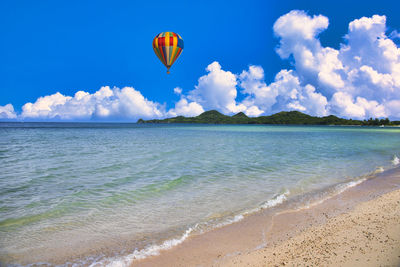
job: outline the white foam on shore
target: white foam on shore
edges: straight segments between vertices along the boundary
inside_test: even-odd
[[[384,168],[382,167],[377,167],[375,171],[371,173],[376,174],[384,172]]]
[[[244,217],[243,214],[240,214],[235,216],[231,219],[228,219],[221,223],[217,224],[214,228],[219,228],[233,223],[241,221]]]
[[[366,180],[367,180],[367,178],[363,178],[363,179],[351,181],[347,183],[340,184],[336,186],[334,194],[332,194],[324,198],[322,198],[307,205],[300,207],[295,210],[298,210],[308,209],[310,208],[318,205],[335,196],[340,194],[349,189],[360,184]]]
[[[241,221],[244,217],[244,216],[252,214],[258,212],[263,209],[270,208],[278,205],[282,203],[287,199],[287,195],[290,194],[289,190],[286,190],[285,193],[278,195],[272,199],[269,200],[261,205],[261,206],[254,209],[249,210],[237,215],[230,219],[228,219],[223,222],[216,225],[215,228],[223,227],[224,226],[237,222]]]
[[[366,177],[358,180],[355,180],[345,183],[337,185],[335,189],[335,193],[325,198],[323,198],[304,207],[298,209],[307,209],[314,206],[318,205],[335,196],[340,194],[349,189],[360,184],[368,179]],[[383,167],[379,166],[380,167],[377,167],[375,171],[371,172],[372,175],[384,172],[385,171]],[[399,164],[399,160],[395,154],[393,161],[391,162],[395,165]]]
[[[350,188],[351,188],[360,184],[366,180],[366,178],[362,179],[349,182],[348,183],[342,184],[337,187],[338,190],[337,190],[335,195],[341,194],[342,193]],[[382,170],[378,170],[381,172],[383,172],[383,167]]]
[[[136,260],[144,259],[150,256],[154,256],[159,255],[161,251],[170,249],[182,243],[189,237],[191,233],[199,228],[199,224],[197,224],[193,227],[190,227],[180,238],[167,240],[160,245],[153,245],[146,248],[140,250],[136,250],[132,253],[126,256],[104,259],[100,261],[92,263],[89,267],[98,267],[102,266],[115,267],[124,267],[128,266]],[[284,202],[287,198],[287,195],[291,193],[286,189],[285,193],[278,195],[264,203],[259,207],[250,211],[245,212],[241,214],[235,215],[233,218],[225,220],[212,228],[217,228],[225,226],[242,220],[244,217],[246,215],[260,211],[262,209],[270,208],[280,204]]]
[[[285,193],[281,194],[274,198],[270,200],[269,200],[263,204],[261,206],[262,209],[270,208],[278,205],[283,203],[286,199],[287,201],[287,195],[291,194],[289,190],[286,190]]]
[[[265,202],[258,207],[254,209],[244,212],[243,215],[247,215],[255,213],[260,211],[263,209],[271,208],[283,203],[283,202],[287,200],[287,196],[291,193],[290,192],[289,190],[284,190],[286,191],[282,194],[280,194],[273,198]]]
[[[99,262],[92,263],[89,267],[97,267],[101,266],[116,267],[122,267],[129,266],[134,260],[138,260],[146,258],[150,256],[154,256],[159,255],[161,250],[167,250],[180,244],[189,237],[190,233],[196,229],[198,225],[197,224],[193,227],[190,227],[180,238],[167,240],[160,245],[153,245],[146,248],[140,250],[136,250],[132,253],[126,256],[121,257],[117,258],[113,258],[105,259]]]
[[[391,161],[394,166],[398,165],[400,163],[400,159],[396,156],[398,155],[394,155],[392,161]]]

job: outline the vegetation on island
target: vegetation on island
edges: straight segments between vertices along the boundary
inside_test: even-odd
[[[232,116],[225,115],[215,110],[209,110],[195,117],[189,117],[179,116],[171,118],[147,120],[139,119],[137,123],[190,123],[213,124],[283,124],[290,125],[288,124],[297,125],[348,125],[371,126],[379,126],[383,125],[387,126],[396,125],[400,125],[400,121],[391,121],[387,118],[383,119],[378,119],[378,118],[366,120],[356,120],[340,118],[333,115],[322,117],[311,116],[297,111],[288,111],[290,112],[283,111],[269,116],[249,117],[242,112],[236,114]]]

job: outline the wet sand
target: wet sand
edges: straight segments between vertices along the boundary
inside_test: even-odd
[[[330,266],[400,266],[400,189],[359,205],[354,210],[329,219],[325,224],[317,227],[312,227],[280,244],[233,257],[228,258],[215,265],[222,266],[278,266],[291,265]]]
[[[161,251],[160,255],[132,262],[132,266],[284,266],[303,265],[318,266],[400,266],[400,169],[396,168],[378,175],[357,185],[314,205],[297,205],[292,201],[270,209],[266,209],[246,217],[240,221],[205,233],[192,236],[179,245],[169,250]]]

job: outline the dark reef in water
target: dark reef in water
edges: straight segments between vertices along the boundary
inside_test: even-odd
[[[209,110],[195,117],[188,117],[180,116],[158,120],[160,119],[147,120],[139,119],[136,123],[190,123],[213,124],[281,124],[304,125],[348,125],[371,126],[379,126],[383,125],[387,126],[396,125],[400,125],[400,121],[391,121],[387,118],[385,119],[371,118],[368,120],[356,120],[339,118],[333,115],[322,117],[311,116],[297,111],[288,111],[290,112],[283,111],[269,116],[249,117],[242,112],[236,114],[232,116],[225,115],[215,110]]]

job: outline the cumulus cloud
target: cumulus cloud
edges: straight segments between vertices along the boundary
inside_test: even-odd
[[[182,116],[191,117],[196,116],[204,112],[204,110],[202,106],[196,102],[188,102],[188,100],[187,99],[183,97],[175,104],[175,108],[171,109],[167,112],[167,116],[169,117]]]
[[[362,97],[356,97],[356,100],[349,94],[345,92],[338,92],[333,95],[331,102],[331,110],[336,114],[343,116],[361,119],[371,117],[384,117],[388,114],[385,113],[385,107],[374,100],[370,101]]]
[[[344,88],[344,82],[341,75],[344,68],[341,62],[338,58],[338,51],[329,47],[322,47],[317,35],[327,28],[329,24],[328,18],[321,15],[310,17],[303,11],[294,10],[280,17],[275,23],[273,27],[275,35],[281,40],[277,48],[277,52],[283,60],[293,56],[295,68],[303,83],[309,83],[322,88],[324,93],[328,95],[337,90]]]
[[[110,118],[133,119],[141,117],[146,118],[163,117],[163,107],[159,104],[148,100],[138,91],[131,87],[125,87],[121,89],[116,87],[112,88],[106,86],[92,94],[82,91],[78,91],[73,97],[69,96],[65,96],[60,93],[55,94],[38,98],[35,103],[26,103],[22,108],[21,118],[38,119],[59,119],[63,120],[86,119],[103,119]]]
[[[277,50],[278,54],[283,58],[288,58],[290,55],[292,50],[295,49],[298,43],[298,40],[308,41],[310,46],[316,45],[314,41],[317,35],[328,27],[329,21],[327,17],[320,15],[311,17],[307,15],[304,11],[294,10],[282,16],[274,23],[273,28],[274,32],[277,37],[281,38],[281,43]]]
[[[301,86],[298,76],[294,75],[292,70],[282,70],[277,74],[273,83],[267,85],[264,80],[264,70],[259,66],[249,66],[248,70],[243,71],[240,75],[236,75],[228,71],[223,70],[218,62],[212,62],[206,69],[208,73],[200,78],[198,84],[195,89],[189,92],[188,97],[195,103],[202,106],[207,110],[211,109],[215,109],[228,114],[243,112],[249,116],[257,116],[264,115],[284,110],[297,110],[315,115],[326,115],[327,111],[326,108],[327,102],[326,98],[316,91],[312,85]],[[247,96],[240,102],[236,101],[238,93],[237,87],[243,88],[241,93]]]
[[[386,17],[378,15],[353,20],[349,24],[348,33],[345,37],[345,43],[340,44],[340,50],[322,46],[318,37],[320,33],[328,27],[329,23],[328,18],[321,15],[315,16],[310,16],[303,11],[292,11],[278,18],[273,27],[276,36],[281,39],[276,52],[284,59],[292,57],[296,74],[302,86],[309,84],[315,88],[315,92],[321,94],[327,98],[328,102],[326,107],[329,112],[340,116],[361,118],[390,116],[395,119],[400,117],[396,104],[400,97],[400,50],[393,41],[390,36],[386,36]]]
[[[174,89],[174,93],[178,95],[181,95],[182,93],[182,88],[178,87],[175,87]]]
[[[257,116],[263,113],[267,113],[271,111],[272,107],[276,102],[276,98],[278,94],[278,91],[274,90],[274,88],[269,87],[264,81],[264,70],[259,66],[250,66],[248,71],[243,71],[239,76],[240,86],[243,90],[242,89],[242,93],[248,95],[242,103],[251,110],[252,115]]]
[[[13,119],[17,118],[17,114],[15,113],[14,108],[12,104],[8,104],[4,106],[0,106],[0,119]]]
[[[236,76],[231,72],[222,70],[221,66],[218,62],[214,62],[206,67],[207,74],[199,78],[198,83],[195,87],[195,89],[189,92],[189,99],[198,103],[206,109],[216,109],[221,111],[224,113],[236,113],[247,109],[244,105],[236,104],[237,90],[236,88],[237,82]]]
[[[294,10],[278,18],[273,27],[274,33],[280,39],[276,51],[281,58],[293,60],[294,70],[282,70],[276,74],[274,81],[268,85],[265,81],[263,68],[259,66],[251,66],[238,76],[238,83],[246,97],[240,104],[246,105],[245,113],[252,109],[258,111],[253,115],[269,114],[285,110],[298,110],[313,115],[323,116],[333,114],[345,117],[362,119],[372,117],[390,117],[396,119],[400,118],[399,108],[400,98],[400,50],[391,38],[396,36],[397,31],[393,31],[390,36],[386,36],[386,17],[378,15],[357,19],[350,22],[344,43],[340,44],[340,49],[322,46],[318,35],[329,27],[329,19],[322,15],[309,16],[305,11]]]
[[[239,75],[240,85],[244,90],[242,92],[250,95],[242,102],[248,107],[257,107],[266,114],[274,113],[284,110],[296,110],[313,115],[323,116],[327,114],[327,98],[316,92],[315,88],[309,84],[302,86],[299,79],[292,70],[281,70],[275,77],[274,83],[273,81],[268,87],[264,81],[264,70],[259,66],[250,66],[248,71],[244,71]]]

